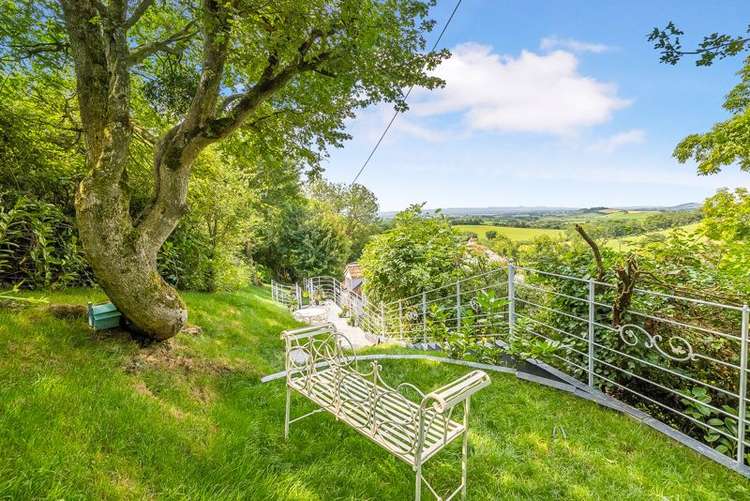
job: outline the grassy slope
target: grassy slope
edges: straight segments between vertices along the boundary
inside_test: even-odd
[[[541,236],[549,236],[554,238],[566,235],[564,230],[537,228],[520,228],[503,226],[489,225],[455,225],[454,227],[463,233],[467,233],[471,232],[476,233],[481,240],[486,240],[485,233],[491,230],[497,231],[499,235],[503,235],[513,241],[520,242],[527,242]]]
[[[632,250],[637,248],[644,242],[654,237],[665,236],[678,229],[688,233],[694,233],[699,227],[701,223],[693,223],[675,228],[671,228],[649,232],[641,235],[624,237],[607,241],[606,245],[614,249],[622,251]]]
[[[339,499],[410,499],[413,495],[413,474],[410,469],[328,415],[317,414],[294,425],[288,444],[282,438],[284,390],[282,381],[260,385],[258,376],[281,368],[279,331],[294,324],[286,312],[271,303],[265,290],[255,289],[232,294],[187,294],[192,320],[206,329],[202,336],[181,335],[166,347],[141,350],[133,343],[115,335],[93,338],[82,321],[57,320],[34,308],[18,314],[0,313],[0,498],[106,498]],[[749,499],[750,482],[625,417],[559,391],[516,380],[513,376],[493,374],[493,384],[474,399],[469,477],[471,499]],[[396,361],[384,365],[389,380],[408,380],[430,390],[465,372],[460,368],[427,363]],[[455,446],[429,462],[425,474],[446,489],[456,480],[458,452]],[[52,295],[53,301],[84,302],[92,294],[85,290]],[[293,413],[310,408],[297,396]],[[567,437],[553,435],[553,428],[564,429]]]

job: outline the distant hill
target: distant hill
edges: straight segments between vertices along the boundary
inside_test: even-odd
[[[596,207],[586,208],[564,207],[530,206],[500,207],[475,207],[432,209],[425,209],[423,214],[430,215],[441,213],[451,217],[478,216],[498,216],[545,215],[563,215],[581,212],[624,211],[683,211],[699,209],[702,204],[691,202],[673,206],[641,206],[619,207]],[[398,211],[386,211],[379,213],[383,219],[391,219]]]

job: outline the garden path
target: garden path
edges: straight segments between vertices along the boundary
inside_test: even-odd
[[[312,324],[317,323],[328,322],[333,324],[338,332],[347,338],[355,349],[371,346],[378,342],[371,337],[366,335],[364,331],[357,327],[349,325],[347,319],[340,317],[341,308],[332,301],[328,300],[322,305],[314,305],[306,306],[294,312],[294,317],[301,321]]]

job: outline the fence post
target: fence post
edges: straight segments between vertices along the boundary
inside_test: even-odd
[[[595,316],[595,282],[593,278],[589,278],[588,285],[588,385],[590,389],[594,389],[594,356]]]
[[[271,282],[272,290],[272,299],[273,301],[277,301],[276,296],[275,282],[272,278]]]
[[[422,297],[422,317],[423,323],[422,321],[423,327],[423,342],[426,342],[426,323],[427,313],[426,296],[426,292],[423,292]]]
[[[381,300],[380,307],[380,317],[381,335],[384,336],[386,335],[385,312],[384,309],[384,304]]]
[[[295,290],[298,308],[302,309],[302,296],[301,289],[298,283],[295,283]]]
[[[748,358],[748,331],[750,327],[750,308],[746,303],[742,309],[741,339],[740,362],[739,397],[738,424],[738,431],[737,436],[738,440],[737,451],[738,470],[744,465],[745,447],[744,441],[746,429],[745,422],[746,418],[747,396],[747,380]]]
[[[403,340],[403,312],[402,301],[400,298],[398,302],[399,314],[399,335]]]
[[[511,337],[514,333],[515,317],[515,288],[514,284],[515,276],[515,266],[511,260],[508,265],[508,311],[509,333]]]
[[[456,282],[456,309],[457,329],[461,329],[462,322],[461,313],[461,293],[460,280]]]

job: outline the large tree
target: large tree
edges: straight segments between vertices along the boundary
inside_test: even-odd
[[[0,1],[3,27],[0,49],[5,61],[15,58],[14,71],[31,71],[36,57],[50,68],[73,72],[81,128],[86,144],[87,173],[79,186],[75,202],[80,237],[100,285],[137,330],[159,340],[177,334],[187,319],[187,309],[177,292],[162,279],[155,266],[159,250],[185,212],[192,164],[206,147],[237,133],[283,141],[315,162],[330,144],[338,146],[345,137],[344,120],[352,117],[355,109],[383,100],[405,109],[402,88],[415,84],[433,88],[442,82],[427,74],[446,54],[425,52],[423,33],[434,26],[426,17],[432,0],[107,0],[14,1]],[[141,211],[132,209],[128,173],[135,141],[152,147],[151,200]],[[161,103],[158,129],[140,122],[136,107],[141,98]]]
[[[378,224],[380,220],[378,212],[379,208],[377,198],[373,192],[363,185],[359,184],[347,184],[330,182],[318,176],[307,184],[306,191],[310,197],[327,205],[344,219],[346,236],[351,240],[351,251],[348,257],[349,261],[358,259],[366,243],[378,230]]]

